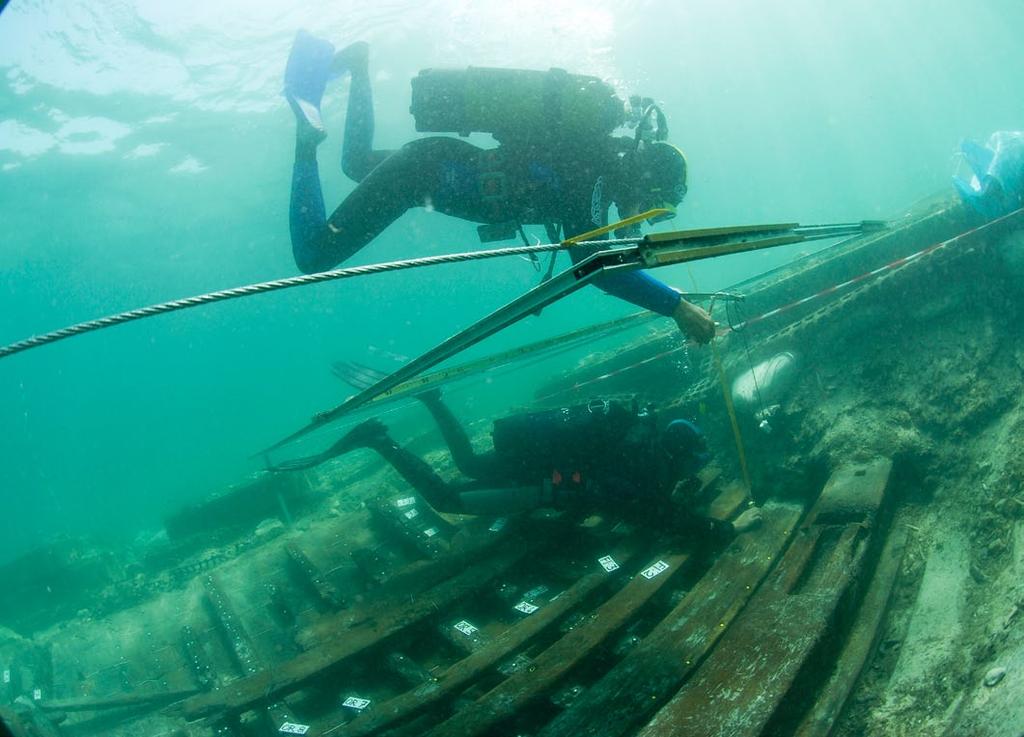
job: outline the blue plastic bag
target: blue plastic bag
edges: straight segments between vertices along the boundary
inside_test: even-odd
[[[1024,131],[998,131],[993,133],[985,146],[969,139],[961,143],[961,150],[974,175],[969,182],[961,177],[954,177],[954,186],[966,204],[982,215],[990,219],[1000,217],[1024,206]]]

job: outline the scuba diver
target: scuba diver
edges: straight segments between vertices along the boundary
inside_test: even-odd
[[[692,534],[720,543],[761,523],[761,509],[748,508],[732,523],[696,515],[672,499],[675,489],[695,486],[697,472],[710,460],[702,430],[691,422],[676,419],[660,430],[654,412],[606,400],[595,400],[585,405],[516,415],[493,421],[493,451],[475,453],[466,432],[435,390],[417,394],[439,428],[457,469],[469,480],[446,482],[423,460],[393,440],[384,424],[374,418],[359,424],[323,452],[270,467],[274,471],[300,471],[360,448],[372,449],[389,463],[437,512],[502,515],[544,507],[589,514],[600,508],[610,509],[633,521],[660,526],[674,533]]]
[[[609,86],[597,79],[553,69],[547,72],[477,68],[465,70],[425,70],[413,80],[413,111],[418,131],[468,133],[475,131],[491,133],[499,142],[498,148],[482,149],[458,137],[432,136],[415,140],[394,151],[373,149],[374,119],[366,42],[356,42],[336,53],[332,44],[299,30],[286,64],[284,93],[296,117],[297,130],[290,205],[290,232],[296,266],[306,274],[331,269],[363,248],[408,209],[421,206],[478,224],[483,241],[523,236],[523,224],[543,224],[552,240],[580,235],[607,224],[609,206],[615,203],[620,219],[661,206],[673,211],[686,193],[687,162],[681,150],[667,142],[666,118],[650,99],[632,98],[636,136],[614,137],[610,132],[627,122],[625,107]],[[680,292],[642,272],[605,274],[594,282],[607,293],[674,320],[683,333],[701,344],[713,338],[716,326],[707,312],[686,300]],[[342,171],[358,185],[328,218],[325,211],[316,150],[327,134],[320,115],[320,104],[328,79],[348,73],[351,77],[341,161]],[[578,246],[569,251],[574,263],[595,252]],[[636,236],[636,229],[619,235]]]

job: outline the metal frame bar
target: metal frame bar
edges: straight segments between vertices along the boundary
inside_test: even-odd
[[[260,452],[265,455],[367,404],[377,397],[535,312],[576,291],[602,275],[681,263],[800,242],[868,232],[881,226],[869,220],[861,223],[804,227],[793,224],[712,229],[648,235],[635,244],[603,250],[586,258],[450,337],[389,375],[331,409],[315,415],[309,424]]]

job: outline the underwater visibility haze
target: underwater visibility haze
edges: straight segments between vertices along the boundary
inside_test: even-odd
[[[1024,4],[1017,0],[858,0],[564,0],[402,0],[325,2],[104,0],[11,0],[0,8],[0,346],[146,305],[297,275],[289,208],[299,104],[284,95],[286,62],[300,30],[341,49],[367,42],[377,148],[391,150],[438,133],[418,132],[411,110],[414,78],[423,70],[482,68],[568,72],[602,79],[620,98],[650,97],[668,122],[668,141],[685,152],[685,197],[672,221],[642,226],[645,232],[776,223],[841,224],[870,233],[844,251],[828,239],[652,268],[653,276],[685,292],[750,291],[752,309],[774,350],[764,353],[737,328],[737,296],[718,297],[714,313],[723,330],[710,346],[687,343],[670,318],[643,319],[592,337],[585,329],[635,313],[637,308],[590,285],[480,342],[445,367],[509,352],[499,371],[475,372],[442,388],[476,449],[515,427],[541,445],[547,437],[536,426],[492,423],[516,410],[613,391],[658,396],[700,418],[678,416],[664,432],[700,446],[688,479],[711,458],[725,501],[712,517],[742,535],[739,496],[730,503],[728,479],[777,485],[752,492],[766,512],[757,560],[775,560],[800,517],[787,505],[821,490],[897,487],[908,506],[890,538],[867,530],[885,524],[880,493],[859,531],[866,543],[849,565],[902,571],[874,677],[843,735],[875,725],[884,736],[938,733],[940,718],[980,726],[985,700],[958,694],[1019,679],[1024,665],[988,660],[1006,644],[1022,606],[1011,569],[1024,546],[1024,466],[1014,459],[1024,412],[1019,405],[1019,252],[1008,247],[992,264],[932,268],[964,242],[988,255],[981,238],[1019,240],[1017,215],[971,209],[972,186],[951,184],[992,152],[963,142],[1024,129]],[[383,579],[405,581],[395,560],[373,559],[383,572],[350,602],[338,581],[313,572],[317,550],[372,567],[342,545],[371,547],[374,491],[399,488],[398,477],[365,451],[304,475],[266,473],[265,449],[353,394],[538,285],[548,261],[507,256],[345,278],[153,316],[0,358],[0,566],[30,571],[15,587],[32,587],[34,552],[75,545],[119,548],[166,571],[127,566],[117,575],[141,608],[189,592],[227,632],[259,607],[230,608],[255,586],[295,637],[280,651],[299,660],[309,642],[329,641],[335,609],[365,604]],[[352,447],[375,447],[407,480],[427,469],[453,474],[421,402],[444,429],[443,412],[428,394],[370,406],[271,455],[294,471],[355,427]],[[498,243],[482,244],[476,224],[436,212],[432,201],[411,209],[340,265],[346,267],[554,240],[543,226],[530,226]],[[214,523],[219,493],[290,478],[240,539],[174,560],[174,529]],[[326,140],[315,150],[328,214],[356,188],[341,166],[347,107],[356,87],[347,71],[328,81],[321,110]],[[297,613],[247,565],[291,534],[304,546],[281,546],[316,603]],[[173,717],[194,721],[223,708],[231,719],[264,707],[264,695],[225,694],[203,675]],[[0,708],[9,690],[8,650],[37,653],[28,638],[56,622],[27,616],[15,636],[0,581]],[[458,525],[436,509],[414,548],[439,569],[438,539],[475,575]],[[582,687],[550,697],[523,723],[536,734],[583,733],[568,707]],[[634,611],[677,611],[709,574],[682,587],[638,594]],[[828,302],[867,274],[892,287],[909,274],[922,280],[881,298]],[[631,624],[609,652],[619,659],[652,631],[647,647],[676,656],[654,628]],[[559,597],[518,580],[516,611],[528,616]],[[59,611],[86,631],[116,606],[107,601]],[[688,560],[674,552],[638,570],[627,592]],[[554,469],[543,502],[581,481],[578,468]],[[84,667],[69,698],[111,695]],[[993,180],[1020,204],[1024,164]],[[391,669],[413,684],[432,677],[392,652]],[[975,632],[969,623],[1014,605],[1004,627]],[[791,579],[797,593],[837,577],[817,569]],[[456,624],[475,652],[493,640],[463,619]],[[648,551],[620,538],[614,555],[637,566]],[[582,602],[605,585],[578,575],[568,590]],[[443,134],[487,149],[498,144],[486,132]],[[522,347],[583,329],[584,335],[535,353]],[[797,734],[795,712],[779,713],[772,734]],[[922,686],[963,655],[965,674]],[[897,662],[900,642],[938,654]],[[418,458],[395,461],[391,436],[412,448]],[[658,463],[682,464],[670,443],[657,449]],[[266,707],[275,725],[295,727],[278,704]],[[185,647],[214,648],[185,625]],[[260,665],[235,652],[240,679]],[[310,493],[318,499],[301,511],[284,500]],[[351,695],[344,706],[360,714],[371,700]],[[515,557],[471,562],[513,569]],[[943,522],[944,538],[922,522],[931,515]],[[510,466],[480,477],[510,481]],[[943,517],[930,496],[958,509]],[[585,412],[614,414],[602,399]],[[729,395],[725,373],[741,374]]]
[[[608,79],[624,95],[639,93],[657,99],[668,116],[672,141],[686,150],[690,166],[689,192],[673,228],[797,220],[804,223],[884,218],[948,185],[959,140],[1015,126],[1019,114],[1021,4],[1007,0],[974,3],[885,2],[500,2],[269,3],[52,2],[15,0],[0,15],[0,169],[2,222],[0,336],[7,343],[80,321],[156,302],[296,273],[288,243],[287,207],[294,122],[281,91],[285,58],[296,30],[303,28],[336,44],[369,41],[379,146],[395,147],[416,136],[409,110],[410,80],[422,68],[473,65],[536,69],[555,67]],[[64,342],[0,362],[3,426],[0,558],[7,559],[56,532],[132,535],[158,525],[159,513],[242,477],[258,465],[248,456],[345,393],[326,367],[339,358],[380,364],[374,349],[413,356],[536,283],[529,263],[513,257],[315,286],[156,318]],[[414,209],[349,262],[368,263],[479,247],[473,225]],[[589,288],[492,341],[490,350],[628,312],[631,306]],[[658,276],[684,289],[714,290],[779,264],[805,249],[790,248],[670,269]],[[353,185],[338,168],[348,82],[329,84],[323,108],[328,139],[319,152],[329,212]]]

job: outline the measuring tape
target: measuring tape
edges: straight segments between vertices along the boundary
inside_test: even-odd
[[[835,294],[849,287],[869,281],[884,274],[897,271],[902,268],[958,243],[989,227],[1003,222],[1015,216],[1019,217],[1024,210],[1019,210],[1002,218],[984,224],[946,240],[934,244],[914,253],[894,260],[879,267],[820,290],[812,294],[749,318],[739,324],[722,328],[717,333],[718,338],[782,314],[815,301]],[[637,362],[575,384],[569,387],[568,391],[577,391],[587,386],[607,380],[647,364],[684,350],[686,346],[677,346]],[[546,399],[562,392],[552,392],[537,399]]]
[[[1023,210],[1018,210],[1009,215],[982,225],[904,257],[895,260],[882,266],[821,290],[813,294],[748,319],[737,325],[728,327],[725,332],[742,329],[840,291],[850,286],[867,281],[888,272],[895,271],[935,252],[956,244],[960,241],[1011,217],[1020,215]]]

